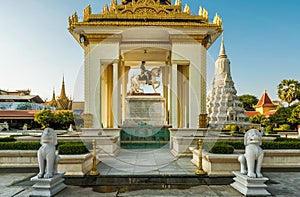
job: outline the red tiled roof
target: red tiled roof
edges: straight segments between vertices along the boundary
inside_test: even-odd
[[[34,115],[38,112],[40,111],[38,110],[0,110],[0,119],[34,119]]]
[[[257,104],[254,106],[256,108],[264,106],[274,107],[276,106],[272,101],[266,91],[267,90],[265,90]]]
[[[260,115],[260,113],[256,111],[244,111],[244,114],[250,117],[256,115]]]

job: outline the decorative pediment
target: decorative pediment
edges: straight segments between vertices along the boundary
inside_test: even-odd
[[[177,5],[173,5],[161,4],[161,0],[133,0],[130,4],[126,4],[126,5],[122,4],[118,5],[117,1],[113,0],[110,5],[110,9],[108,5],[105,5],[102,10],[102,15],[109,15],[107,16],[115,15],[119,15],[117,16],[124,15],[138,15],[136,16],[143,15],[150,15],[154,16],[161,15],[167,15],[171,13],[182,13],[181,6]]]

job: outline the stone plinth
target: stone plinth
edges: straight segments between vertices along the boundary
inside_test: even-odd
[[[170,145],[171,153],[175,156],[192,156],[192,154],[189,150],[190,145],[191,146],[196,146],[197,142],[198,139],[201,138],[205,137],[207,134],[207,129],[205,128],[193,129],[185,128],[181,128],[175,129],[171,128],[169,129],[170,133]]]
[[[126,99],[126,116],[124,121],[122,125],[131,126],[137,125],[142,122],[151,125],[165,125],[166,116],[165,109],[165,99],[160,96],[154,95],[139,95],[135,96],[127,96]]]
[[[116,128],[105,128],[101,129],[93,128],[85,128],[83,129],[82,130],[82,134],[80,137],[81,141],[86,142],[91,142],[92,140],[96,140],[97,148],[101,149],[100,150],[97,154],[99,156],[115,156],[119,153],[120,139],[120,133],[121,129]]]
[[[63,177],[64,173],[59,173],[58,175],[57,173],[54,177],[50,178],[37,178],[37,176],[31,178],[31,181],[35,183],[32,187],[34,188],[34,190],[29,196],[33,197],[35,196],[44,197],[48,197],[53,196],[67,187],[63,182],[64,181]]]
[[[259,178],[250,178],[246,175],[244,175],[237,171],[234,171],[233,173],[236,177],[234,178],[235,182],[230,185],[241,193],[246,196],[267,196],[272,195],[266,190],[267,186],[267,185],[263,183],[270,179],[265,177]]]
[[[88,153],[88,154],[76,155],[60,155],[60,159],[58,165],[58,171],[62,171],[65,172],[65,176],[83,176],[87,174],[92,168],[93,153]]]

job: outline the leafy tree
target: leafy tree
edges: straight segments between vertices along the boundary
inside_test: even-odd
[[[51,127],[55,129],[66,129],[68,128],[70,124],[74,124],[74,118],[73,113],[67,110],[63,110],[57,111],[54,113],[49,109],[45,109],[47,110],[43,110],[35,114],[34,121],[41,125],[42,125],[42,129],[46,128],[47,127]]]
[[[255,111],[255,108],[254,110],[253,105],[257,104],[258,100],[259,99],[255,96],[247,94],[239,96],[238,95],[238,100],[242,102],[243,104],[244,109],[247,111]]]
[[[263,126],[268,126],[272,124],[270,119],[264,116],[264,115],[259,114],[257,115],[252,116],[248,119],[251,120],[249,121],[255,124],[261,124]]]
[[[54,116],[54,120],[55,126],[56,127],[63,129],[67,129],[68,128],[70,124],[74,124],[74,119],[73,112],[66,110],[62,110],[55,112]]]
[[[285,80],[281,81],[281,82],[278,86],[278,96],[283,102],[287,102],[289,107],[293,101],[294,101],[298,99],[299,101],[300,97],[300,85],[299,81],[288,79],[290,80]]]
[[[296,125],[300,124],[300,105],[296,106],[295,108],[293,108],[290,118],[288,120],[289,122]]]
[[[266,117],[263,115],[260,114],[252,116],[249,118],[250,122],[251,122],[255,124],[261,124],[261,123]]]
[[[30,103],[21,103],[17,105],[16,110],[32,110],[32,104]]]
[[[279,125],[285,124],[289,124],[290,123],[289,121],[289,117],[290,119],[293,109],[297,106],[293,105],[292,106],[286,107],[281,107],[277,110],[275,114],[271,115],[270,116],[269,118],[271,122],[272,123],[278,126]]]
[[[34,121],[41,125],[42,125],[42,129],[46,128],[47,127],[52,127],[54,122],[54,116],[50,109],[45,109],[47,110],[41,110],[40,112],[36,113],[34,117]]]

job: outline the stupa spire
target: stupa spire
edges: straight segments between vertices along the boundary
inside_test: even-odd
[[[227,124],[231,124],[248,125],[249,123],[248,117],[244,113],[244,109],[242,103],[238,99],[236,90],[234,86],[234,83],[231,76],[230,67],[230,61],[227,57],[225,50],[224,37],[222,37],[222,42],[221,44],[219,56],[215,63],[215,71],[213,79],[211,84],[212,84],[211,90],[208,95],[207,100],[207,110],[209,121],[209,125],[214,128],[223,128]]]
[[[220,48],[219,56],[217,57],[222,58],[227,58],[227,57],[225,49],[224,38],[224,34],[222,34],[222,40]]]

